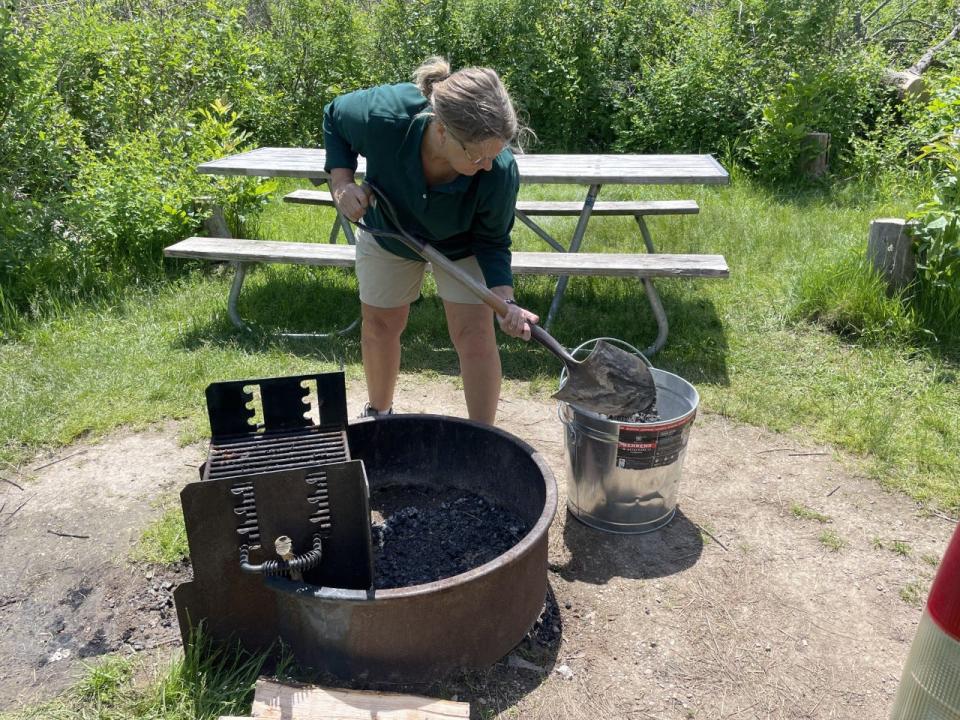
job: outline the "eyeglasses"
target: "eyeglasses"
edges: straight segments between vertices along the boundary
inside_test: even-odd
[[[455,139],[462,149],[467,160],[474,166],[479,166],[487,159],[482,156],[476,158],[466,146],[463,141],[447,129],[448,134]],[[491,162],[494,158],[490,158]]]

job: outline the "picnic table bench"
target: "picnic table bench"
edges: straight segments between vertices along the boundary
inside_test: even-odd
[[[662,201],[597,201],[602,184],[704,184],[728,182],[728,173],[709,155],[517,155],[517,161],[522,183],[559,183],[589,185],[584,202],[556,201],[517,201],[515,216],[557,252],[513,252],[512,267],[515,274],[557,275],[559,279],[544,325],[549,328],[557,315],[570,276],[580,275],[634,277],[640,280],[658,325],[657,339],[644,351],[649,357],[664,346],[669,329],[667,317],[651,279],[657,277],[727,278],[730,272],[722,255],[676,254],[657,253],[644,218],[650,215],[696,214],[700,207],[692,200]],[[192,237],[164,249],[167,256],[230,262],[237,269],[228,300],[228,315],[236,325],[244,327],[236,307],[248,265],[255,263],[277,263],[352,267],[355,261],[352,226],[337,212],[328,244],[267,241],[230,238]],[[326,155],[322,149],[282,148],[263,148],[200,164],[198,171],[210,174],[303,177],[318,182],[326,178],[323,168]],[[593,215],[633,216],[638,223],[646,253],[590,253],[580,251],[588,223]],[[579,219],[569,246],[564,246],[533,220],[533,216],[575,216]],[[335,207],[330,193],[314,190],[296,190],[283,198],[288,202]],[[334,244],[340,232],[348,239],[346,247]],[[354,329],[357,321],[336,333],[341,334]],[[362,175],[365,168],[361,157],[357,174]]]

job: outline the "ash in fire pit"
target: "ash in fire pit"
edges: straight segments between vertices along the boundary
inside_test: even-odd
[[[375,589],[395,588],[432,582],[459,574],[492,560],[513,547],[531,529],[523,519],[503,507],[492,504],[479,495],[461,489],[408,485],[394,485],[375,490],[372,495]]]

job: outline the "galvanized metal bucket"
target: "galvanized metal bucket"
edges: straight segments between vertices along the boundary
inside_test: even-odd
[[[682,466],[689,436],[699,403],[699,396],[695,388],[682,377],[650,366],[657,389],[657,407],[661,420],[653,423],[621,422],[566,403],[560,403],[558,414],[565,428],[565,443],[567,471],[567,506],[572,515],[589,526],[611,533],[637,534],[656,530],[669,523],[675,513]],[[598,340],[615,343],[635,353],[649,363],[639,350],[622,341],[609,338],[597,338],[584,343],[571,352],[575,357],[589,352]]]

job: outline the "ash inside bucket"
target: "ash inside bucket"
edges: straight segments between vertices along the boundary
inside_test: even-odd
[[[379,589],[402,587],[435,581],[461,573],[490,561],[513,547],[531,529],[524,520],[509,510],[491,503],[479,495],[461,489],[411,485],[396,485],[374,490],[371,497],[374,552],[374,588]]]
[[[656,403],[644,411],[634,413],[629,415],[615,416],[606,416],[613,421],[623,423],[652,423],[661,421],[661,417],[656,407]]]

